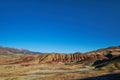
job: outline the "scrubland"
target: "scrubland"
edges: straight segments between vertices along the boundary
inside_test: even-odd
[[[0,80],[75,80],[84,78],[89,77],[98,76],[107,74],[111,73],[109,71],[105,71],[99,70],[94,69],[94,67],[81,65],[82,64],[77,64],[67,65],[60,63],[58,64],[50,64],[52,65],[46,64],[36,65],[26,66],[22,66],[19,64],[4,65],[0,65]],[[120,71],[118,70],[117,70],[112,73],[116,73]]]

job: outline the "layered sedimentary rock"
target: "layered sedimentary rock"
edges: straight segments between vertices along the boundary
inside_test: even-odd
[[[83,54],[78,52],[73,54],[60,54],[56,53],[46,54],[48,53],[44,54],[34,54],[35,53],[33,52],[28,51],[26,52],[25,50],[21,51],[19,51],[21,50],[17,51],[17,49],[12,49],[11,51],[11,48],[6,48],[8,49],[4,48],[0,49],[0,64],[23,64],[21,65],[28,64],[49,64],[62,62],[63,63],[71,63],[86,62],[84,61],[91,62],[95,62],[97,60],[107,59],[109,58],[105,55],[110,54],[112,55],[112,57],[120,55],[120,47],[111,47],[109,48],[101,49],[94,51],[86,53]],[[27,52],[34,53],[32,54],[22,54],[21,55],[22,52],[24,53],[26,53],[24,52],[29,53]],[[20,54],[19,54],[16,53],[19,52]]]

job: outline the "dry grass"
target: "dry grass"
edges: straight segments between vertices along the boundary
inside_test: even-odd
[[[40,65],[24,66],[18,65],[19,64],[15,65],[0,65],[0,80],[66,80],[77,79],[89,77],[101,75],[110,73],[106,71],[107,72],[103,71],[96,71],[92,69],[92,67],[85,66],[87,67],[80,65],[82,64],[70,65],[58,64],[44,65],[46,64]]]

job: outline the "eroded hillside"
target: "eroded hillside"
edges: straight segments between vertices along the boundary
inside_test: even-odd
[[[98,60],[108,59],[110,58],[106,55],[110,54],[112,55],[111,57],[119,56],[120,54],[120,46],[116,46],[118,47],[111,47],[103,49],[101,49],[94,51],[86,53],[82,53],[78,52],[71,54],[67,54],[51,53],[48,54],[48,53],[43,54],[38,52],[34,52],[26,50],[21,50],[12,48],[8,48],[0,47],[0,64],[24,64],[22,65],[27,64],[25,65],[29,64],[27,65],[38,64],[50,64],[62,62],[63,63],[87,63],[85,64],[89,63],[93,63]]]

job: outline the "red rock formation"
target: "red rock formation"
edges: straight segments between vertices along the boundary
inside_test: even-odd
[[[94,51],[87,53],[83,54],[76,52],[78,53],[70,54],[54,54],[56,53],[50,54],[26,54],[28,55],[23,54],[19,55],[17,54],[13,54],[13,53],[8,55],[2,53],[8,52],[6,53],[11,53],[9,52],[10,50],[7,51],[7,50],[3,48],[1,49],[0,50],[0,55],[1,53],[0,60],[0,64],[21,64],[25,66],[28,66],[29,63],[29,65],[34,64],[49,64],[62,62],[63,63],[67,63],[76,62],[74,63],[82,61],[95,62],[97,60],[107,59],[108,58],[104,55],[111,54],[114,56],[120,55],[120,47],[115,48],[114,46],[114,48],[110,48],[102,49],[95,51]],[[3,49],[3,51],[1,50]]]

